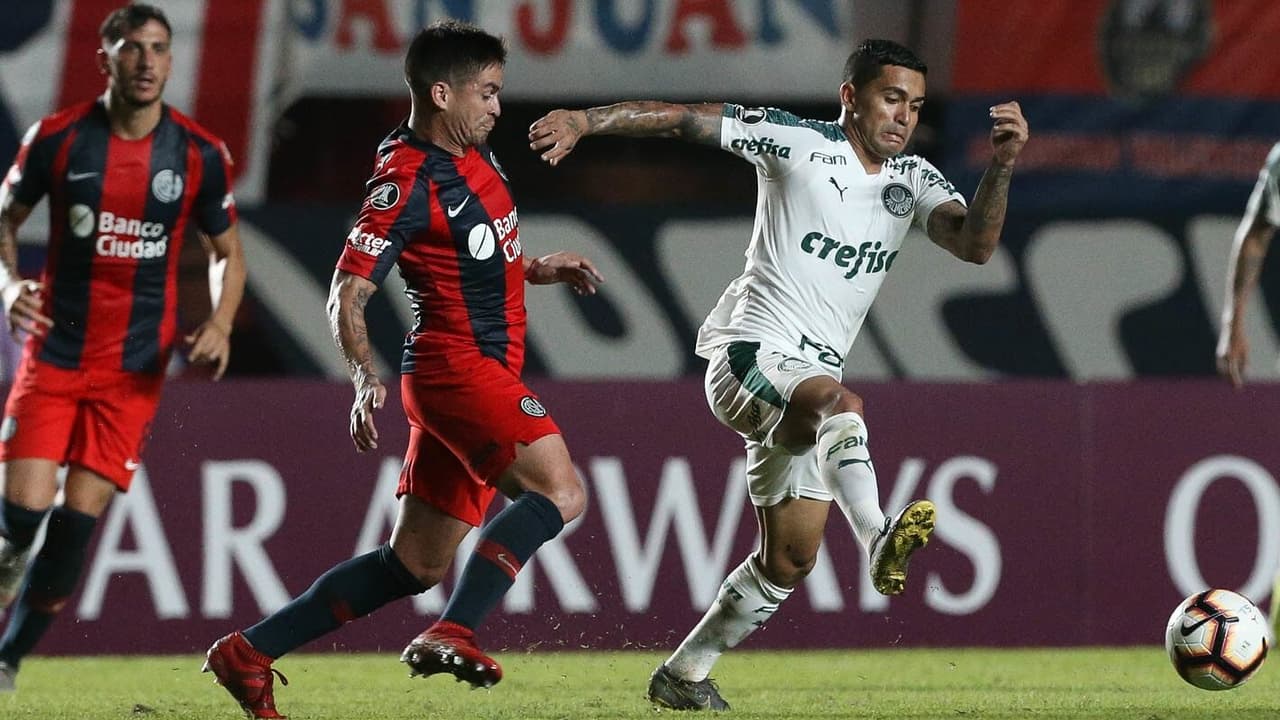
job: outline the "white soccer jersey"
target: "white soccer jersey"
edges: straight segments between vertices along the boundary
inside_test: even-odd
[[[708,359],[716,347],[732,341],[750,341],[815,360],[839,380],[845,359],[887,272],[891,268],[913,220],[923,229],[932,210],[944,202],[965,200],[930,163],[916,156],[902,155],[886,161],[878,174],[867,175],[838,123],[803,119],[783,111],[726,104],[721,127],[721,146],[757,166],[758,188],[755,220],[743,273],[730,284],[699,330],[695,352]]]
[[[1246,214],[1252,216],[1257,213],[1259,205],[1265,197],[1265,220],[1274,227],[1280,227],[1280,143],[1276,143],[1270,150],[1248,203]]]

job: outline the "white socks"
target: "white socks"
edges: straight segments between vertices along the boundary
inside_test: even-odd
[[[885,516],[880,508],[877,481],[867,445],[867,434],[863,418],[858,413],[846,412],[829,417],[818,427],[816,452],[822,478],[852,527],[854,533],[864,548],[869,550],[871,542],[883,531]]]
[[[665,663],[670,672],[679,678],[694,682],[706,679],[715,663],[723,652],[735,646],[767,621],[793,590],[772,584],[765,578],[753,553],[725,579],[714,602],[700,621]]]

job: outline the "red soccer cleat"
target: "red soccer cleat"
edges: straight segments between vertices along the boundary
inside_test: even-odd
[[[427,676],[438,673],[450,673],[459,681],[466,681],[474,687],[490,688],[502,679],[502,670],[498,663],[483,653],[476,644],[474,634],[471,630],[455,623],[439,621],[412,640],[402,653],[400,660],[411,668],[411,677],[420,675]]]
[[[283,685],[289,684],[284,675],[271,667],[272,659],[254,649],[238,630],[216,641],[208,651],[202,672],[214,672],[217,682],[227,690],[250,718],[285,719],[275,708],[273,693],[273,674],[278,675]]]

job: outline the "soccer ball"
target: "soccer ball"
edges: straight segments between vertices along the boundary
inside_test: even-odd
[[[1208,690],[1227,690],[1243,684],[1261,667],[1269,649],[1269,628],[1261,612],[1244,596],[1223,589],[1211,589],[1189,596],[1173,612],[1166,627],[1165,645],[1172,664],[1182,678],[1196,687]]]

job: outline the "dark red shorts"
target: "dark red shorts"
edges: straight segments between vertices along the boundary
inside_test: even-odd
[[[43,458],[79,465],[108,479],[123,491],[128,489],[140,459],[160,398],[163,376],[115,370],[68,370],[25,357],[19,368],[5,406],[4,419],[0,426],[0,460]]]
[[[396,495],[411,494],[432,506],[475,527],[481,523],[496,491],[495,483],[515,459],[517,445],[528,445],[545,436],[561,432],[533,392],[515,375],[495,361],[487,359],[466,375],[403,375],[401,379],[402,401],[410,426],[410,438]]]

